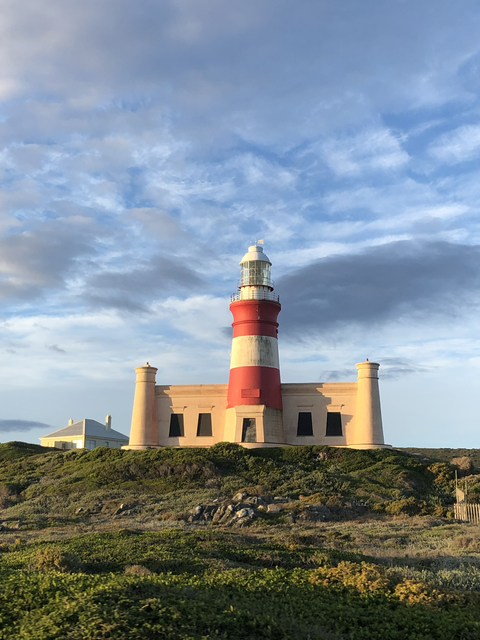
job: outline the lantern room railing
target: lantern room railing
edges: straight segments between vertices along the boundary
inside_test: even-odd
[[[279,295],[272,291],[264,290],[247,290],[243,289],[243,290],[236,293],[231,296],[231,302],[242,300],[266,300],[270,301],[279,302]]]

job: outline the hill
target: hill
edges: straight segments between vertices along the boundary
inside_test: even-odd
[[[171,449],[136,451],[107,449],[60,451],[17,443],[0,444],[0,640],[45,640],[69,638],[76,640],[162,638],[169,640],[251,639],[370,640],[417,638],[424,640],[477,639],[480,635],[480,534],[475,526],[454,522],[450,508],[454,497],[454,468],[447,462],[428,458],[425,454],[393,450],[358,451],[317,446],[251,450],[223,442],[208,449]],[[479,478],[471,474],[467,479],[474,488]]]
[[[317,446],[291,447],[249,450],[230,443],[220,443],[210,448],[131,451],[104,448],[63,452],[19,443],[0,444],[0,505],[3,509],[1,516],[6,523],[14,519],[21,528],[39,528],[59,523],[102,520],[118,510],[120,502],[134,506],[130,509],[122,508],[137,517],[161,517],[174,520],[187,520],[191,509],[200,504],[222,505],[240,491],[255,499],[268,508],[263,512],[256,510],[255,516],[266,518],[269,513],[268,506],[276,496],[284,499],[293,517],[303,517],[316,506],[328,507],[330,514],[341,515],[341,510],[368,510],[393,514],[425,514],[445,516],[453,500],[453,469],[446,462],[435,462],[400,451],[387,449],[361,451]]]

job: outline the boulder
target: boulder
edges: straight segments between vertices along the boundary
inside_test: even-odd
[[[191,516],[187,519],[191,522],[194,521],[199,520],[203,513],[204,508],[203,503],[200,503],[190,511]]]
[[[248,494],[245,492],[238,492],[233,498],[233,502],[241,502],[246,498]]]
[[[267,512],[272,513],[276,513],[281,512],[283,508],[282,504],[280,504],[272,503],[267,506]]]
[[[254,516],[254,510],[249,508],[244,508],[240,510],[236,513],[236,517],[237,519]]]

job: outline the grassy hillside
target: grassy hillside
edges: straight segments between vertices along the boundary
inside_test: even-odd
[[[450,448],[402,448],[401,451],[435,460],[450,462],[454,459],[458,458],[467,457],[471,459],[476,471],[480,472],[480,449]]]
[[[256,511],[255,516],[267,518],[269,503],[277,496],[286,498],[292,517],[304,517],[315,505],[328,507],[331,515],[337,509],[364,509],[393,514],[427,514],[444,516],[453,500],[453,469],[446,463],[428,461],[397,450],[377,450],[361,451],[314,446],[249,450],[233,444],[223,443],[204,449],[172,449],[129,451],[103,448],[63,452],[21,446],[17,443],[0,445],[0,504],[4,521],[19,520],[23,529],[52,525],[61,521],[78,522],[112,515],[121,503],[131,503],[137,517],[185,520],[197,503],[223,503],[242,490],[252,497],[259,497],[266,509]]]
[[[477,639],[480,635],[480,533],[477,526],[455,523],[451,516],[455,473],[449,462],[396,450],[357,451],[314,446],[257,450],[221,443],[209,449],[170,449],[139,451],[102,449],[63,452],[20,443],[0,444],[0,640],[101,639],[161,638],[174,640],[247,639],[374,640],[415,638],[423,640]],[[474,472],[467,479],[473,489],[479,482]]]

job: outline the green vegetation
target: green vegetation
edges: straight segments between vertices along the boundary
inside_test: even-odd
[[[178,531],[146,532],[124,530],[105,534],[89,534],[51,543],[41,542],[26,544],[19,541],[3,546],[0,558],[0,601],[1,639],[46,639],[148,638],[286,638],[349,638],[374,640],[414,638],[448,640],[453,638],[476,639],[480,634],[480,593],[446,589],[431,581],[405,575],[406,566],[387,566],[348,552],[315,547],[315,540],[289,535],[283,541],[232,531]]]
[[[395,450],[360,451],[322,447],[308,447],[249,450],[224,442],[209,449],[168,449],[131,452],[103,449],[64,452],[11,442],[0,446],[0,640],[101,639],[155,638],[176,639],[250,638],[330,640],[369,639],[473,640],[480,637],[480,530],[472,525],[456,523],[451,516],[455,472],[448,462]],[[467,479],[473,488],[478,478],[471,471]]]
[[[35,528],[39,526],[39,515],[46,519],[43,525],[58,523],[58,519],[83,521],[85,517],[75,518],[75,508],[86,505],[92,512],[94,503],[102,502],[102,509],[110,499],[158,504],[160,496],[166,518],[183,519],[182,511],[201,501],[230,498],[244,487],[252,494],[281,495],[296,501],[307,498],[309,502],[333,506],[363,505],[378,512],[417,514],[446,515],[448,506],[453,500],[453,470],[447,463],[426,461],[396,450],[377,450],[361,451],[314,446],[247,450],[237,445],[222,443],[207,449],[173,449],[130,451],[101,448],[92,451],[74,450],[68,452],[27,450],[20,458],[17,443],[0,446],[0,499],[3,507],[11,507],[3,516],[33,520]],[[300,512],[303,508],[300,502],[295,509]]]
[[[468,457],[471,459],[475,468],[480,471],[480,449],[470,449],[460,448],[456,449],[450,448],[402,448],[401,451],[427,458],[441,461],[450,462],[455,458]]]

